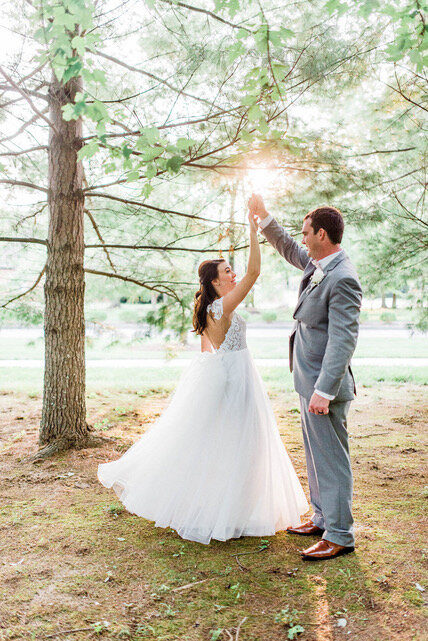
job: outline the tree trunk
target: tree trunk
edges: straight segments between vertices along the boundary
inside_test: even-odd
[[[66,448],[83,446],[88,440],[88,428],[86,422],[85,391],[84,244],[84,214],[83,169],[77,158],[77,154],[82,144],[82,120],[63,121],[61,107],[74,100],[77,91],[81,91],[80,80],[74,78],[64,85],[54,77],[50,87],[50,118],[56,131],[51,129],[49,145],[49,223],[47,264],[45,286],[45,362],[43,407],[39,443],[48,446],[42,450],[49,454]]]
[[[381,308],[385,308],[387,307],[386,302],[386,298],[384,290],[382,290],[381,295]]]
[[[396,293],[393,293],[392,300],[392,309],[396,309],[397,307],[397,298]]]

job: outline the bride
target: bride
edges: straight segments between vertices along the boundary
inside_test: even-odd
[[[281,440],[270,403],[247,347],[245,321],[234,311],[250,291],[260,273],[260,251],[255,218],[250,215],[250,253],[247,271],[240,282],[236,283],[236,274],[224,259],[206,260],[199,267],[200,288],[195,297],[193,321],[194,329],[201,337],[201,354],[194,359],[182,376],[170,403],[162,415],[134,445],[118,460],[98,466],[98,478],[105,487],[112,488],[128,511],[155,522],[156,526],[173,528],[182,538],[207,544],[213,539],[222,541],[243,536],[267,536],[300,523],[300,516],[307,511],[308,505],[299,481]]]

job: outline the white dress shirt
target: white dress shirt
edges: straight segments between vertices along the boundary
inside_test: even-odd
[[[324,271],[327,266],[337,255],[339,253],[343,251],[341,248],[339,251],[329,255],[323,258],[318,261],[312,259],[312,263],[317,267]],[[259,222],[259,229],[262,230],[266,227],[272,222],[273,218],[272,214],[268,214],[268,216]],[[325,393],[315,388],[315,393],[324,398],[330,401],[336,397]]]

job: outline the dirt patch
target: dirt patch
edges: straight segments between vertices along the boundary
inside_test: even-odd
[[[239,626],[240,641],[281,641],[294,629],[295,637],[306,641],[353,639],[423,640],[428,588],[424,543],[426,535],[426,430],[427,406],[422,406],[423,389],[414,385],[386,386],[362,390],[351,412],[349,427],[355,482],[354,505],[357,553],[322,564],[304,564],[296,552],[302,541],[283,532],[269,538],[261,551],[261,539],[247,538],[204,546],[181,540],[173,531],[161,529],[125,511],[112,493],[101,486],[96,479],[97,465],[120,455],[158,417],[168,400],[163,394],[143,398],[129,391],[112,394],[90,394],[87,414],[96,431],[112,439],[101,448],[62,453],[54,459],[35,464],[26,460],[36,449],[41,398],[9,394],[0,395],[1,498],[0,521],[1,577],[0,640],[51,638],[81,640],[92,638],[198,641],[235,638]],[[306,490],[307,483],[296,395],[275,394],[274,407],[283,440]]]

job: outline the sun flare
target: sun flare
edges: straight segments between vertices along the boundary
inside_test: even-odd
[[[276,171],[268,168],[255,166],[247,170],[247,180],[250,190],[255,193],[262,193],[266,191],[272,184],[276,177]]]

